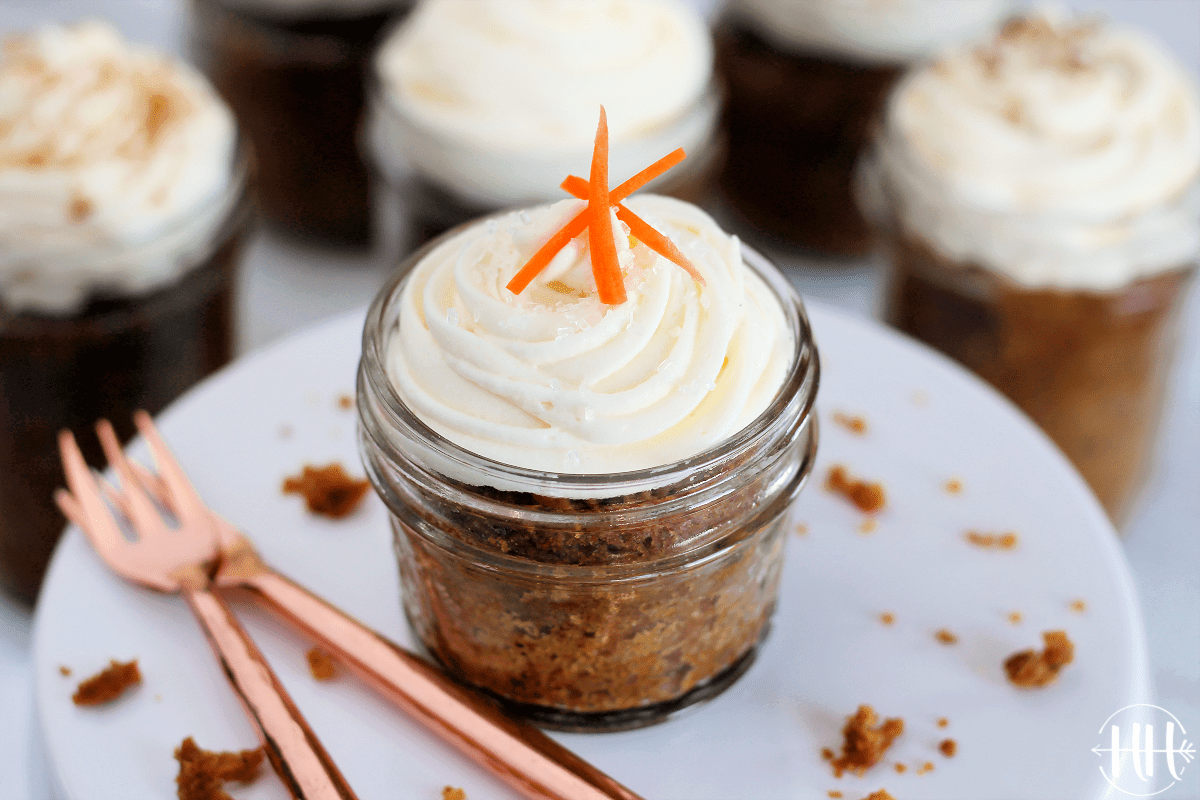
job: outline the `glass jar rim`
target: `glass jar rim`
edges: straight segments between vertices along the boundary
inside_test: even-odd
[[[359,375],[360,427],[367,428],[365,414],[378,410],[384,417],[381,421],[392,431],[403,431],[414,443],[441,460],[499,485],[520,485],[524,491],[558,497],[579,496],[616,497],[674,485],[698,473],[704,474],[746,450],[773,428],[790,418],[802,423],[811,416],[819,378],[819,362],[812,330],[801,298],[779,269],[762,254],[741,242],[743,264],[755,272],[776,297],[795,337],[794,352],[786,375],[770,404],[742,429],[717,444],[691,456],[659,466],[624,472],[592,474],[549,472],[506,464],[467,450],[431,428],[403,402],[386,372],[386,348],[396,320],[387,318],[388,311],[399,298],[403,284],[415,266],[437,246],[470,227],[493,217],[486,217],[454,228],[403,259],[371,304],[365,321]],[[402,455],[393,441],[380,441],[368,431],[374,444],[395,458]],[[374,396],[378,403],[362,401],[364,392]]]

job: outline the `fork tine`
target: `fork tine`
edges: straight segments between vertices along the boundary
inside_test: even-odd
[[[80,518],[71,520],[81,527],[95,548],[107,562],[113,563],[112,555],[124,550],[129,546],[120,528],[103,500],[100,489],[78,446],[72,433],[68,429],[59,433],[59,446],[67,484],[75,504],[69,508],[61,506],[69,518],[75,513]]]
[[[87,525],[86,516],[77,498],[66,489],[60,488],[55,490],[53,497],[65,517],[73,524],[82,529]]]
[[[158,468],[158,480],[166,489],[169,494],[170,505],[176,516],[182,519],[207,518],[210,513],[161,436],[148,413],[142,409],[134,413],[135,424],[152,453]]]
[[[165,527],[161,515],[141,486],[123,452],[111,423],[104,418],[96,422],[96,432],[109,463],[115,469],[121,480],[121,488],[125,501],[121,506],[122,510],[129,518],[141,536],[148,531],[160,531]]]

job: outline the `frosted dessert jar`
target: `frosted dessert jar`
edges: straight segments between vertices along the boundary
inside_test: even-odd
[[[586,246],[578,238],[519,296],[503,288],[516,270],[580,204],[574,201],[503,214],[452,231],[411,256],[382,290],[368,314],[359,377],[360,444],[372,483],[390,509],[406,614],[420,643],[448,671],[543,725],[572,730],[616,730],[654,723],[729,686],[749,666],[770,625],[794,499],[811,469],[817,441],[812,408],[818,380],[817,355],[801,302],[774,265],[725,234],[698,208],[670,198],[642,194],[626,203],[684,251],[705,278],[704,286],[618,229],[616,239],[629,300],[617,306],[598,302]]]
[[[0,58],[0,264],[0,586],[25,602],[33,602],[53,547],[65,524],[50,495],[63,481],[56,440],[59,429],[86,430],[101,416],[113,421],[123,439],[133,435],[131,413],[139,407],[154,412],[230,358],[233,345],[234,282],[241,244],[249,219],[245,190],[246,156],[240,151],[233,116],[201,75],[185,65],[122,40],[115,30],[97,22],[69,27],[48,27],[6,39]],[[79,438],[90,464],[106,463],[93,436]]]
[[[728,88],[724,127],[728,153],[719,181],[726,198],[743,221],[775,241],[835,257],[862,256],[872,248],[871,230],[857,207],[853,192],[854,167],[891,88],[904,71],[949,44],[979,35],[1012,10],[1011,0],[728,0],[717,26],[718,69]]]
[[[623,176],[681,146],[689,154],[686,163],[649,186],[650,190],[698,202],[705,196],[718,149],[714,139],[720,98],[712,79],[712,42],[706,23],[689,4],[674,0],[431,0],[422,4],[386,41],[376,59],[368,127],[368,147],[380,178],[379,207],[381,228],[404,231],[391,248],[404,253],[450,228],[501,209],[550,202],[562,196],[557,187],[567,173],[587,174],[598,105],[606,106],[612,127],[612,170]]]
[[[257,155],[255,189],[262,214],[275,230],[321,244],[360,249],[372,244],[371,178],[359,148],[369,60],[386,31],[407,12],[415,0],[191,0],[191,32],[193,56],[234,110]]]
[[[1006,24],[998,34],[948,53],[901,84],[892,100],[863,184],[886,211],[894,269],[888,315],[894,324],[961,361],[1013,399],[1050,435],[1073,461],[1118,525],[1125,518],[1144,478],[1155,435],[1182,304],[1200,253],[1200,105],[1194,80],[1158,43],[1136,30],[1095,19],[1032,15]]]

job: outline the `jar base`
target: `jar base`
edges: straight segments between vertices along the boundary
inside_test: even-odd
[[[769,634],[771,626],[769,620],[754,644],[741,656],[725,669],[676,698],[650,705],[613,711],[593,712],[578,712],[534,704],[516,702],[503,697],[486,688],[467,684],[496,701],[508,712],[540,727],[563,732],[588,733],[605,733],[627,731],[652,726],[691,712],[721,694],[746,673],[755,661],[759,650]],[[421,646],[420,651],[424,656],[452,674],[427,648]]]

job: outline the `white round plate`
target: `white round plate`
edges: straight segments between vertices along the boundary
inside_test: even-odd
[[[1114,710],[1148,699],[1148,658],[1136,596],[1113,530],[1083,482],[1046,438],[999,396],[950,362],[879,326],[814,305],[810,310],[823,365],[818,406],[822,427],[818,464],[798,503],[806,532],[791,536],[774,629],[751,670],[725,694],[679,719],[629,733],[554,735],[639,794],[655,800],[776,800],[825,797],[833,789],[854,800],[884,787],[896,797],[952,800],[1097,798],[1105,794],[1096,730]],[[281,481],[305,465],[339,461],[359,475],[354,413],[337,402],[353,391],[362,313],[338,318],[240,361],[186,395],[161,417],[161,430],[208,503],[248,532],[269,562],[397,642],[409,646],[384,508],[372,495],[351,518],[336,522],[308,516],[299,497],[281,494]],[[209,750],[254,747],[254,733],[182,601],[124,583],[107,571],[77,531],[70,530],[57,551],[38,605],[34,642],[37,706],[54,775],[66,800],[161,800],[175,795],[173,749],[188,735]],[[442,786],[464,787],[470,800],[510,797],[499,783],[371,695],[350,676],[320,684],[310,676],[304,654],[312,643],[243,602],[239,615],[361,799],[439,800]],[[866,776],[835,779],[820,750],[840,748],[843,720],[863,703],[905,720],[905,733]],[[1047,688],[1023,691],[1007,683],[1001,664],[1013,651],[1041,646],[1041,631],[1064,628],[1076,645],[1076,660]],[[100,670],[111,659],[139,659],[144,684],[107,708],[77,708],[69,700],[79,678]],[[822,487],[833,463],[885,484],[888,500],[871,533],[862,530],[866,516]],[[1018,533],[1020,545],[1011,551],[981,549],[964,541],[968,531]],[[283,784],[269,774],[251,787],[233,789],[239,800],[284,800]],[[835,411],[864,417],[868,431],[859,436],[833,421]],[[944,737],[957,741],[958,754],[947,759],[936,748]],[[956,645],[939,644],[933,634],[943,627],[958,635]],[[962,482],[957,495],[944,488],[951,478]]]

